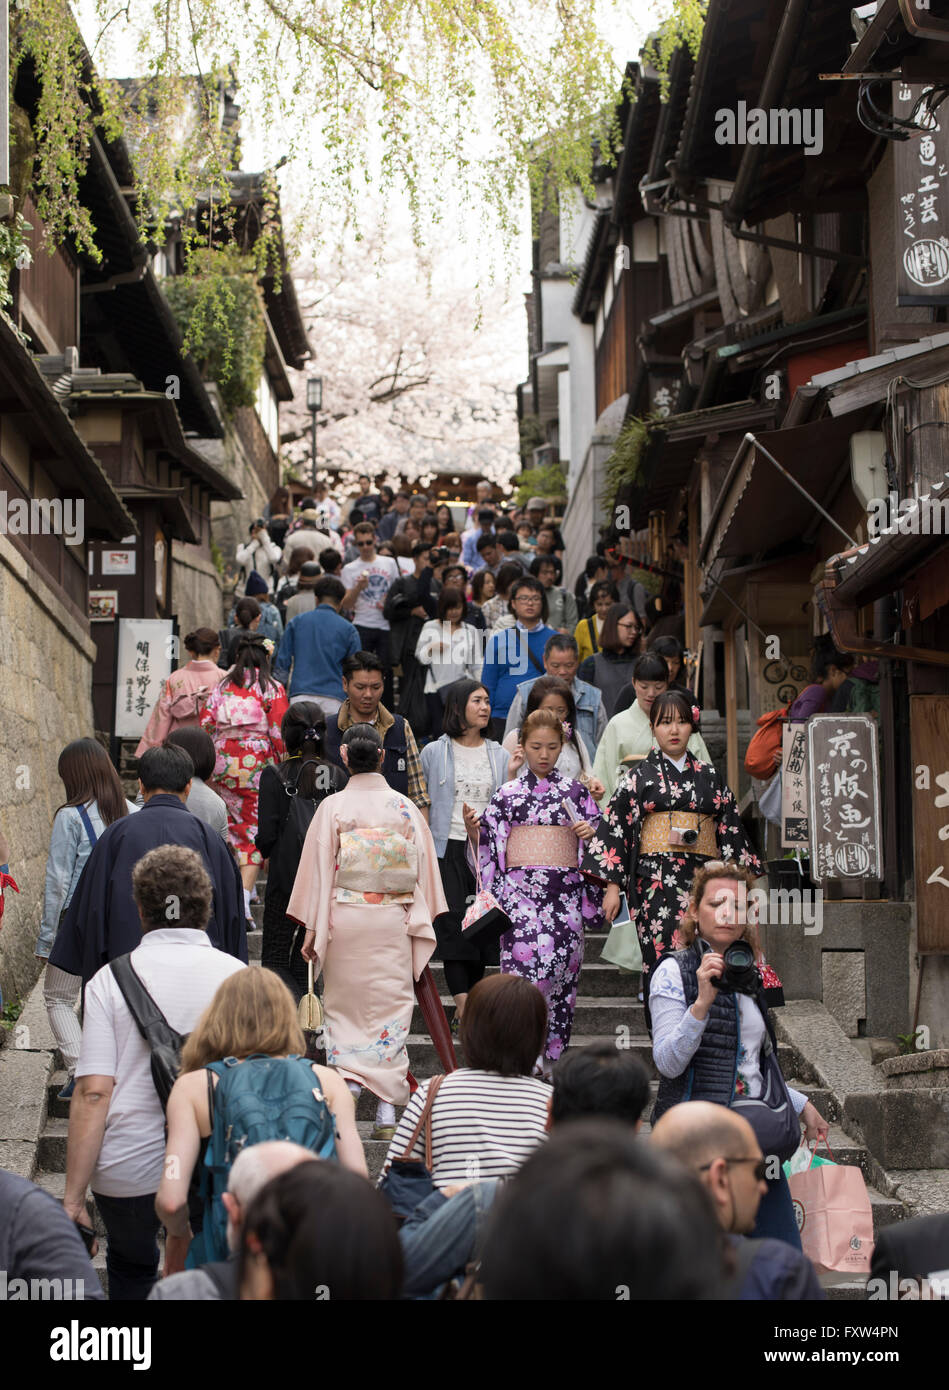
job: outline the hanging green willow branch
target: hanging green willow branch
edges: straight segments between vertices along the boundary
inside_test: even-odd
[[[644,55],[656,70],[660,79],[660,96],[663,101],[667,100],[669,88],[669,70],[673,54],[679,46],[687,48],[693,59],[697,57],[704,28],[708,5],[706,0],[670,0],[669,11],[662,19],[656,32],[644,51]]]
[[[77,194],[95,124],[108,139],[124,132],[134,155],[136,194],[130,206],[144,238],[173,213],[195,207],[199,191],[210,191],[216,216],[187,230],[193,243],[212,244],[228,204],[228,172],[236,166],[234,150],[219,116],[221,82],[254,72],[254,115],[263,129],[280,128],[285,155],[309,166],[309,204],[320,209],[320,226],[356,228],[367,196],[380,205],[395,188],[407,193],[418,244],[431,243],[443,214],[446,182],[468,203],[486,208],[510,246],[520,229],[526,175],[538,179],[537,152],[542,151],[547,176],[559,187],[577,183],[589,194],[592,140],[603,163],[611,162],[618,140],[614,111],[622,75],[590,7],[557,0],[298,0],[133,0],[116,10],[114,0],[94,0],[100,32],[83,35],[99,65],[99,38],[137,44],[137,82],[116,83],[96,77],[64,0],[32,0],[15,16],[14,61],[33,63],[42,93],[37,118],[36,199],[50,238],[95,254],[95,229]]]

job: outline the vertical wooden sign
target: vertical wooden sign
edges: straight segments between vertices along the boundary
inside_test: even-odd
[[[880,880],[883,876],[881,809],[879,790],[877,727],[875,721],[866,715],[818,715],[807,722],[808,756],[808,806],[811,876],[814,881],[867,879]]]
[[[903,306],[949,304],[949,130],[943,107],[939,113],[941,120],[917,137],[894,143],[893,154],[894,164],[897,270],[897,304]],[[893,115],[907,120],[927,87],[898,82],[893,84]]]
[[[922,954],[943,954],[949,952],[949,696],[919,695],[910,697],[910,722],[913,781],[912,797],[917,933],[917,951]]]
[[[782,794],[781,817],[781,846],[785,849],[806,849],[809,843],[808,820],[807,751],[806,723],[782,725]]]

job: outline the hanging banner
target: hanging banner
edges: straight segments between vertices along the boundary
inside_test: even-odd
[[[910,723],[913,772],[913,835],[915,858],[915,881],[917,949],[921,954],[941,954],[949,952],[949,696],[918,695],[910,697]]]
[[[781,847],[785,849],[806,849],[809,843],[808,820],[807,753],[806,723],[782,725],[782,793],[781,816]]]
[[[877,880],[883,878],[881,819],[876,721],[865,715],[820,715],[812,717],[807,724],[809,811],[810,874],[813,881],[862,879]]]
[[[941,122],[918,137],[893,143],[897,257],[897,305],[902,306],[921,306],[949,304],[949,130],[944,115]],[[893,86],[893,115],[902,119],[908,118],[927,87],[896,82]]]
[[[114,734],[120,738],[139,738],[144,734],[151,712],[172,669],[174,619],[118,619]]]

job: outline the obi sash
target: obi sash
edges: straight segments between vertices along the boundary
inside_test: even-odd
[[[415,843],[391,827],[358,827],[341,832],[335,886],[335,897],[339,902],[381,905],[412,902],[418,877],[418,851]]]
[[[578,862],[578,841],[573,829],[565,826],[513,826],[509,834],[506,852],[506,864],[509,869],[524,866],[557,868],[577,870]]]
[[[718,854],[714,817],[694,812],[678,811],[648,813],[644,818],[640,836],[639,851],[641,855],[665,853],[678,854],[691,854],[714,859]],[[698,831],[697,839],[689,844],[670,844],[669,833],[672,828]]]

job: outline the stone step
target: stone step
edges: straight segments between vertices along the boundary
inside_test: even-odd
[[[602,997],[577,997],[574,1018],[574,1032],[602,1035],[612,1033],[616,1036],[626,1036],[617,1033],[616,1029],[625,1028],[630,1035],[647,1036],[643,1006],[637,1002],[629,1002]],[[427,1030],[420,1007],[416,1006],[412,1014],[411,1033],[420,1034]],[[454,1017],[455,1007],[451,998],[443,996],[441,1001],[449,1022]]]
[[[831,1122],[838,1122],[840,1118],[840,1107],[834,1095],[829,1089],[813,1085],[803,1080],[786,1078],[788,1086],[806,1094],[823,1118]]]

